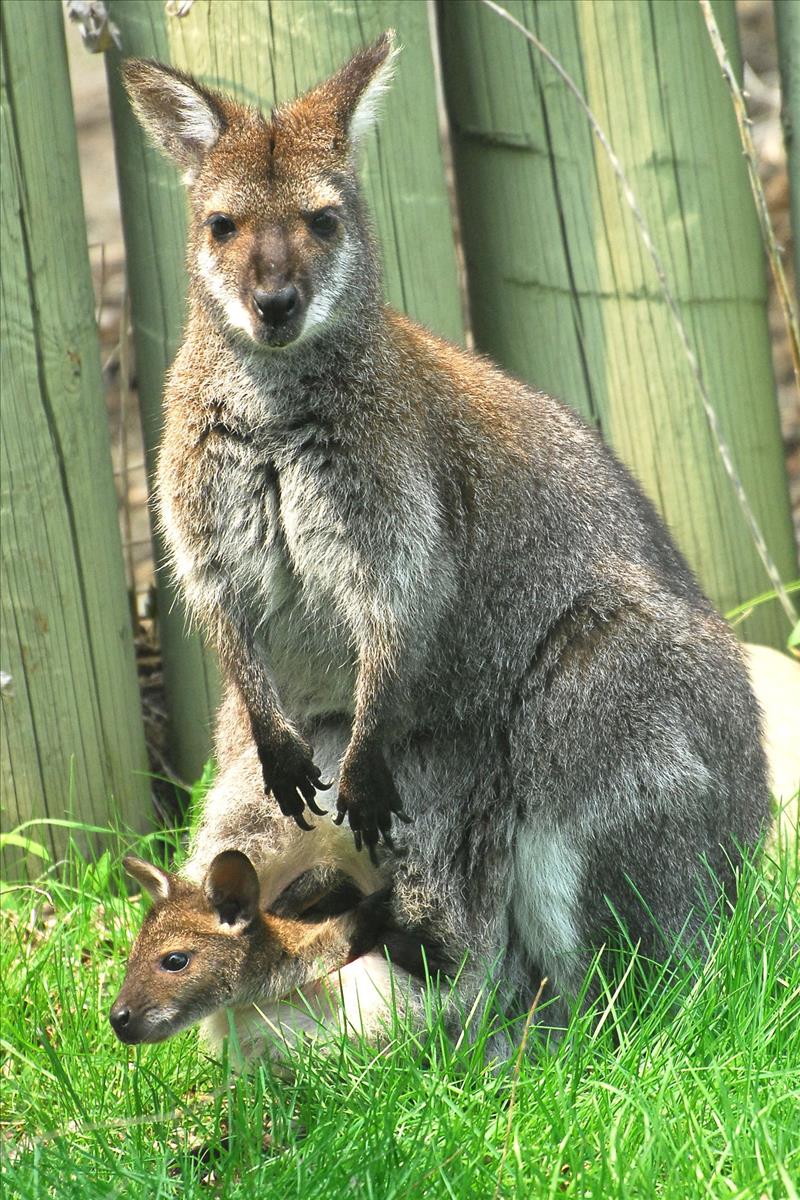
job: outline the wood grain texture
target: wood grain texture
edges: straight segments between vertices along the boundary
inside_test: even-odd
[[[454,129],[456,167],[476,343],[514,372],[564,399],[600,428],[655,501],[711,597],[723,611],[769,587],[710,433],[657,279],[607,160],[574,98],[522,35],[476,0],[445,1],[440,11],[448,105]],[[580,87],[622,161],[668,271],[741,478],[784,578],[795,574],[795,557],[766,322],[764,266],[758,227],[727,92],[718,71],[698,6],[678,0],[510,0],[506,7],[550,48]],[[785,643],[787,626],[778,606],[764,606],[745,627],[749,639]],[[725,0],[715,7],[730,53],[738,57],[734,5]]]
[[[184,316],[186,282],[184,260],[186,209],[183,192],[174,170],[146,142],[124,94],[119,77],[119,55],[109,54],[107,59],[121,203],[127,254],[127,271],[135,339],[137,380],[148,473],[151,479],[161,427],[161,398],[164,376],[180,339]],[[219,689],[213,657],[204,653],[199,637],[188,631],[185,610],[165,570],[156,570],[160,638],[170,738],[170,763],[179,776],[188,781],[197,778],[209,753],[211,727]],[[126,54],[170,61],[163,4],[134,3],[112,5],[112,18],[121,26]],[[158,529],[153,529],[155,559],[159,568],[165,557]]]
[[[108,825],[110,796],[124,823],[143,829],[150,813],[145,750],[103,396],[62,19],[59,5],[7,0],[0,13],[2,49],[2,402],[2,670],[8,678],[1,692],[3,825],[7,830],[30,818],[74,818],[93,824]],[[63,829],[32,828],[28,834],[60,855],[67,837]],[[3,866],[12,875],[27,867],[12,850]],[[26,865],[38,873],[42,861],[32,860]]]
[[[267,108],[293,96],[332,73],[356,49],[393,25],[403,46],[395,84],[385,102],[382,120],[366,151],[363,176],[384,256],[386,294],[390,302],[454,341],[463,339],[457,272],[438,128],[426,6],[423,0],[226,0],[197,0],[184,18],[166,15],[162,0],[112,0],[109,9],[122,34],[123,55],[147,56],[174,63],[207,83]],[[177,171],[161,161],[136,126],[120,88],[117,56],[110,61],[110,76],[146,444],[151,464],[160,429],[160,397],[164,371],[176,348],[183,316],[185,207]],[[198,771],[208,750],[208,729],[214,704],[213,668],[196,641],[185,636],[183,613],[162,576],[160,582],[165,671],[173,730],[172,749],[176,767],[187,779]]]

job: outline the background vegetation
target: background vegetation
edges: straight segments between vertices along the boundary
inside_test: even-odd
[[[307,1046],[290,1056],[291,1081],[263,1062],[244,1078],[204,1056],[192,1030],[160,1046],[129,1049],[117,1042],[105,1018],[143,911],[141,898],[128,899],[119,872],[119,844],[90,864],[72,849],[66,864],[4,898],[2,950],[4,1173],[8,1196],[96,1199],[140,1193],[150,1200],[202,1196],[312,1200],[375,1200],[572,1197],[627,1200],[797,1200],[800,1169],[800,989],[798,985],[798,844],[783,842],[758,870],[746,869],[737,906],[721,927],[712,955],[694,985],[657,973],[644,984],[629,956],[622,965],[632,968],[622,986],[610,986],[596,1010],[575,1020],[560,1048],[546,1053],[532,1032],[528,1054],[494,1073],[482,1064],[485,1027],[455,1048],[447,1042],[434,1013],[422,1035],[396,1027],[391,1054],[344,1042],[326,1056]],[[177,849],[149,838],[137,846],[147,856]]]

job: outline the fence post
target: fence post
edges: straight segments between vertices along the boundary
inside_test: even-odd
[[[662,511],[714,602],[724,611],[770,587],[709,430],[656,276],[607,159],[572,94],[521,33],[477,0],[446,1],[439,6],[445,74],[476,344],[517,374],[565,399],[598,426]],[[758,227],[729,99],[697,4],[671,0],[647,3],[636,0],[510,0],[503,6],[540,38],[565,67],[587,99],[623,164],[672,280],[707,386],[750,501],[784,579],[795,575],[794,547],[766,324],[764,264]],[[744,627],[748,638],[784,645],[788,624],[778,604],[758,609]],[[734,4],[720,0],[714,8],[733,61],[738,59]]]
[[[2,273],[0,280],[2,340],[2,479],[0,487],[2,526],[2,785],[5,831],[33,818],[74,818],[91,824],[108,825],[110,797],[123,823],[144,828],[150,811],[145,752],[99,360],[61,6],[6,0],[0,11],[2,54]],[[63,851],[67,832],[51,826],[30,829],[27,834],[57,856]],[[6,873],[39,872],[44,864],[11,847],[3,859]]]
[[[396,83],[386,100],[383,119],[366,156],[364,177],[384,250],[387,295],[393,303],[455,340],[463,336],[455,256],[437,123],[434,81],[425,0],[343,0],[335,5],[308,0],[196,0],[183,17],[166,12],[163,0],[111,0],[109,11],[121,34],[123,55],[146,56],[169,62],[200,77],[203,81],[266,107],[295,95],[341,65],[353,50],[394,25],[404,46]],[[110,56],[109,70],[137,354],[137,371],[150,472],[160,429],[160,399],[164,373],[177,345],[183,318],[185,204],[177,173],[146,144],[119,84],[118,55]],[[172,725],[172,751],[176,767],[186,778],[196,774],[208,750],[208,730],[213,702],[209,658],[184,631],[184,617],[162,572],[159,577],[161,623],[166,684]]]

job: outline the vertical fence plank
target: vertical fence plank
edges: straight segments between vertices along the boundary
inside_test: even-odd
[[[2,54],[2,275],[0,279],[2,338],[2,476],[0,486],[2,529],[2,767],[3,823],[6,830],[32,818],[74,818],[93,824],[108,824],[110,796],[123,822],[143,828],[150,809],[144,743],[104,405],[61,10],[59,5],[6,0],[0,11]],[[29,835],[59,855],[66,839],[63,829],[30,829]],[[41,860],[25,862],[13,848],[3,861],[7,873],[42,869]]]
[[[454,132],[455,159],[476,343],[514,372],[561,397],[596,423],[660,508],[712,598],[723,611],[770,586],[709,431],[656,276],[606,158],[573,96],[520,33],[477,0],[444,1],[439,7],[448,105]],[[741,478],[781,572],[792,577],[795,559],[766,322],[764,268],[759,233],[730,104],[697,5],[674,0],[511,0],[504,6],[544,42],[577,82],[623,163],[667,268]],[[745,628],[750,638],[782,644],[788,627],[776,604],[757,610]],[[718,19],[731,54],[738,55],[733,2],[719,0]]]
[[[136,347],[136,371],[148,477],[152,479],[161,426],[161,396],[165,374],[179,342],[184,318],[186,279],[184,259],[186,220],[185,200],[174,169],[147,145],[121,86],[117,54],[109,57],[109,78],[120,194],[126,245],[126,265]],[[156,577],[161,651],[169,729],[170,764],[186,782],[197,778],[209,753],[211,727],[218,689],[216,666],[212,656],[204,653],[199,636],[188,631],[184,607],[166,571],[157,569]],[[170,61],[166,29],[168,18],[161,2],[137,2],[111,5],[112,18],[121,28],[125,54]],[[165,560],[158,530],[152,530],[157,567]]]
[[[395,85],[385,101],[384,116],[366,155],[364,178],[384,253],[387,295],[391,302],[455,341],[463,337],[456,264],[437,123],[435,90],[425,0],[342,0],[334,5],[310,0],[196,0],[184,17],[168,15],[162,0],[111,0],[110,11],[122,34],[122,54],[155,57],[199,76],[204,82],[267,108],[314,84],[341,65],[353,50],[393,25],[404,47]],[[183,316],[185,207],[178,174],[149,147],[131,115],[119,83],[117,55],[110,62],[111,91],[136,340],[138,377],[150,471],[160,431],[160,398],[164,372],[176,348]],[[185,635],[183,615],[162,575],[159,582],[166,683],[173,727],[172,750],[176,767],[187,778],[197,772],[208,749],[208,730],[213,703],[208,657]]]

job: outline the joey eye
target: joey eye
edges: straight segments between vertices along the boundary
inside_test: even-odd
[[[232,218],[224,214],[219,213],[215,213],[208,217],[205,223],[209,228],[214,239],[221,242],[230,239],[236,232],[236,225]]]
[[[177,972],[183,970],[188,965],[190,956],[186,953],[180,952],[171,952],[162,959],[160,964],[163,969],[172,972]]]
[[[311,214],[307,217],[308,223],[313,233],[322,239],[326,240],[331,238],[335,233],[339,225],[340,218],[335,211],[329,208],[326,208]]]

